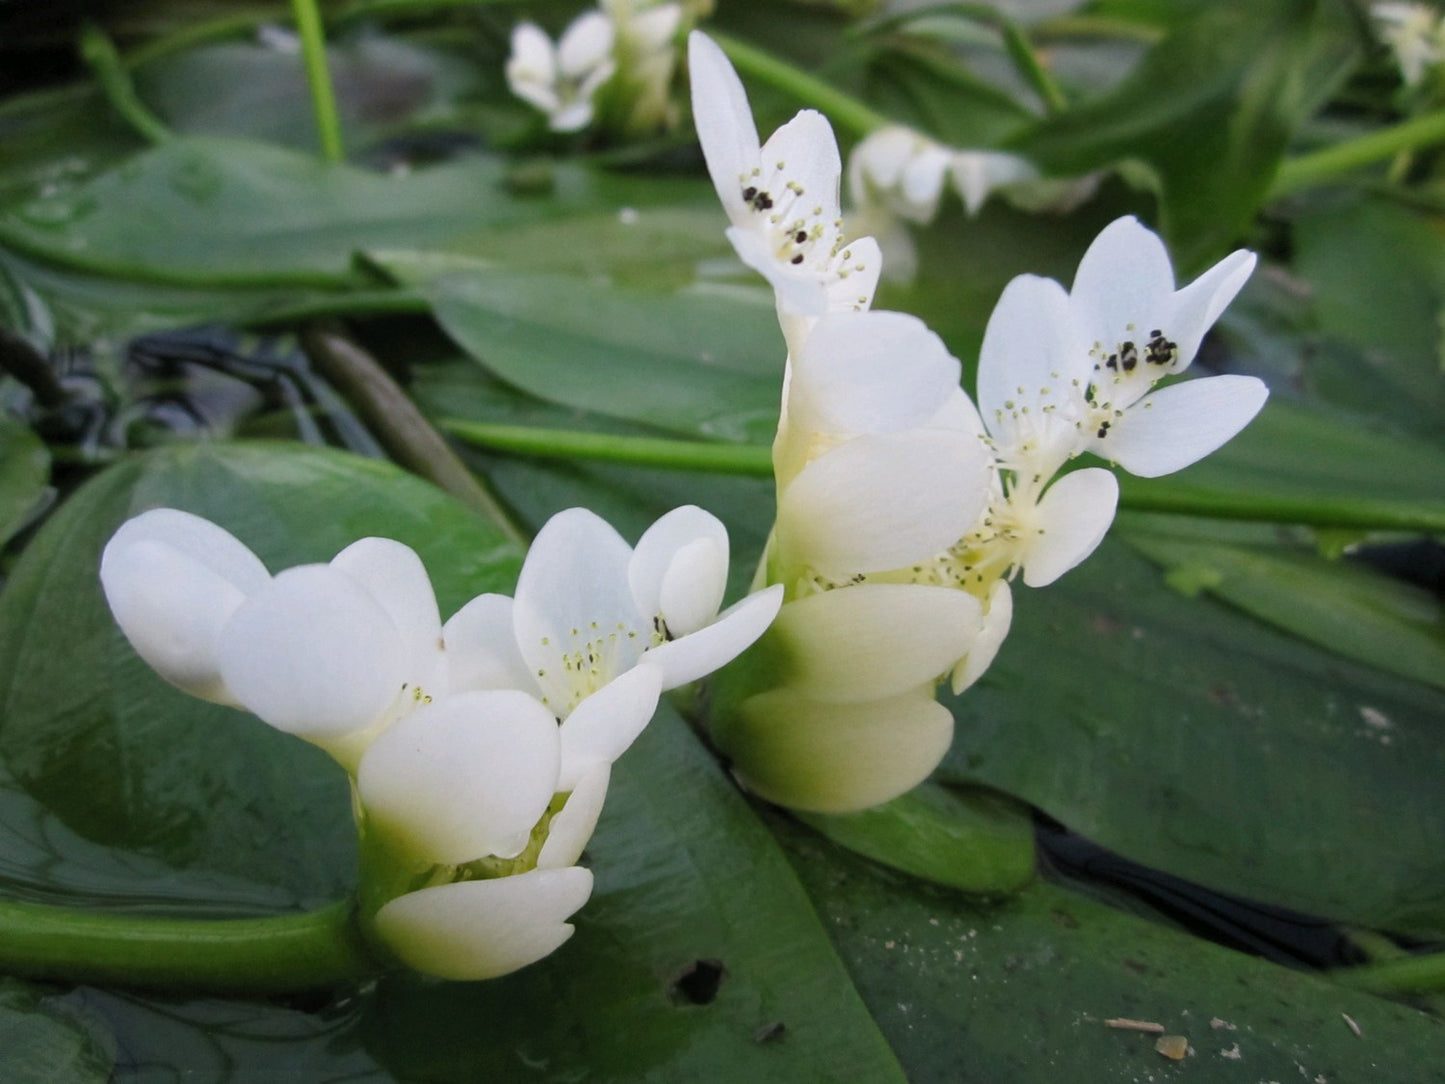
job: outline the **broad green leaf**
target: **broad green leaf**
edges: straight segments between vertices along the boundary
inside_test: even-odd
[[[174,506],[213,518],[250,545],[273,570],[308,561],[324,561],[361,536],[394,537],[416,548],[429,568],[444,615],[485,590],[511,590],[520,555],[494,528],[442,493],[386,464],[323,450],[278,443],[179,446],[122,460],[69,498],[24,551],[0,600],[0,760],[8,779],[0,790],[7,840],[5,859],[12,878],[28,877],[38,889],[200,900],[248,908],[321,903],[348,891],[354,875],[354,840],[345,774],[320,751],[239,712],[194,700],[164,683],[135,655],[108,615],[96,573],[102,544],[124,519],[149,507]]]
[[[26,425],[0,412],[0,547],[4,546],[28,521],[45,499],[49,490],[50,456],[47,448]]]
[[[679,717],[665,707],[616,767],[601,825],[587,852],[598,882],[592,900],[577,917],[575,937],[554,956],[503,980],[464,986],[427,984],[401,977],[382,984],[362,1026],[371,1053],[406,1080],[602,1080],[811,1079],[902,1080],[895,1060],[862,1005],[777,843]]]
[[[1183,599],[1145,559],[1108,540],[1092,557],[1042,594],[1020,590],[1010,637],[983,682],[952,702],[959,725],[943,778],[983,783],[1024,799],[1086,837],[1143,864],[1234,894],[1341,921],[1429,938],[1445,937],[1445,820],[1440,815],[1440,780],[1445,777],[1445,699],[1439,691],[1339,659],[1206,597]]]
[[[837,843],[878,862],[928,880],[978,896],[991,897],[1013,894],[1031,881],[1034,875],[1033,823],[1026,808],[1003,797],[978,788],[951,790],[927,782],[897,799],[862,812],[834,815],[799,813],[797,817]]]
[[[94,273],[159,283],[219,286],[304,285],[338,287],[365,285],[368,279],[352,267],[353,254],[362,249],[427,248],[485,253],[487,229],[591,208],[623,206],[622,187],[609,177],[573,163],[532,163],[526,180],[497,157],[474,157],[400,176],[383,175],[263,144],[205,137],[175,139],[66,190],[0,212],[0,241],[32,257]],[[675,191],[696,192],[695,185],[632,179],[624,191],[649,203]]]
[[[103,1084],[110,1080],[115,1058],[112,1039],[92,1015],[56,996],[42,994],[39,989],[11,978],[0,979],[0,1076],[10,1084],[48,1084],[57,1080],[79,1084]]]
[[[1007,903],[989,907],[926,885],[889,878],[825,842],[777,826],[861,993],[913,1081],[1007,1084],[1071,1079],[1090,1082],[1182,1079],[1225,1082],[1307,1080],[1445,1081],[1439,1058],[1445,1030],[1438,1018],[1226,949],[1042,882]],[[1106,1024],[1121,1019],[1154,1023],[1186,1039],[1191,1052],[1178,1064],[1155,1052],[1156,1035]]]
[[[1179,266],[1196,272],[1221,255],[1245,231],[1263,199],[1295,127],[1309,116],[1344,76],[1357,56],[1356,28],[1342,0],[1260,0],[1251,4],[1205,4],[1147,53],[1127,78],[1109,93],[1048,118],[1016,140],[1013,148],[1037,161],[1046,171],[1063,175],[1080,174],[1124,162],[1143,163],[1160,197],[1161,224]]]
[[[1327,560],[1315,553],[1268,546],[1242,546],[1223,543],[1204,530],[1190,530],[1187,525],[1155,524],[1148,519],[1130,523],[1120,534],[1123,539],[1174,575],[1216,596],[1265,621],[1340,654],[1414,680],[1445,688],[1445,620],[1438,597],[1428,591],[1355,564]]]
[[[1330,354],[1307,363],[1303,374],[1317,394],[1346,408],[1380,413],[1396,426],[1409,421],[1422,433],[1439,434],[1439,420],[1445,409],[1445,346],[1441,339],[1445,313],[1445,219],[1380,197],[1361,197],[1342,202],[1337,195],[1293,219],[1294,268],[1312,289],[1312,308],[1321,331],[1349,343],[1359,351],[1344,364],[1332,364]]]
[[[675,431],[727,440],[763,442],[776,428],[784,350],[771,306],[746,296],[699,291],[665,292],[614,289],[588,281],[556,275],[477,271],[437,278],[424,288],[441,327],[491,372],[516,387],[550,402]]]

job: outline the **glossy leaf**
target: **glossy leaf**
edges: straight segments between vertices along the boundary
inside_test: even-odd
[[[1204,590],[1267,622],[1342,655],[1421,682],[1445,689],[1445,619],[1439,599],[1431,592],[1358,565],[1327,560],[1314,553],[1262,545],[1231,545],[1214,539],[1207,530],[1160,529],[1146,521],[1130,525],[1121,535],[1128,543],[1167,569],[1169,581],[1190,595]]]
[[[1445,1081],[1437,1056],[1445,1031],[1435,1017],[1219,947],[1043,882],[1007,903],[989,907],[928,886],[887,877],[824,841],[784,833],[794,860],[861,992],[913,1081],[1021,1084],[1065,1078],[1083,1081],[1173,1079],[1228,1082],[1300,1079]],[[1159,1035],[1107,1022],[1111,1020],[1152,1024],[1187,1041],[1184,1059],[1174,1064],[1154,1048]]]
[[[984,681],[953,702],[959,726],[943,777],[980,782],[1027,800],[1080,834],[1139,862],[1223,891],[1335,919],[1429,938],[1445,935],[1445,824],[1440,817],[1439,780],[1445,776],[1445,729],[1440,728],[1441,692],[1341,660],[1205,597],[1185,599],[1166,585],[1160,572],[1118,542],[1107,541],[1091,559],[1042,594],[1017,592],[1012,633]]]
[[[24,526],[46,498],[50,472],[50,456],[48,450],[27,426],[5,414],[0,414],[0,546],[4,545]]]
[[[1016,893],[1034,878],[1033,822],[1025,809],[1003,797],[976,788],[954,791],[927,782],[895,800],[859,813],[832,815],[798,813],[799,818],[836,843],[884,865],[976,896],[995,897]]]

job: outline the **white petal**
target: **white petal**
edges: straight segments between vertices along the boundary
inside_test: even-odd
[[[599,11],[594,10],[583,14],[572,22],[563,33],[557,48],[558,65],[562,74],[575,79],[607,61],[612,51],[615,38],[615,29],[611,19]]]
[[[850,241],[838,257],[838,266],[833,277],[825,285],[827,312],[862,311],[869,308],[876,290],[882,265],[882,255],[878,244],[873,237],[864,236]]]
[[[1007,580],[998,580],[990,590],[987,607],[981,617],[979,630],[971,648],[955,669],[952,678],[952,692],[959,694],[976,682],[992,664],[1010,629],[1013,611],[1011,591]]]
[[[550,38],[536,24],[522,23],[514,28],[511,39],[511,54],[505,68],[508,83],[514,94],[546,112],[552,112],[559,105],[556,89],[557,73],[554,49]]]
[[[605,799],[610,779],[610,764],[595,767],[583,774],[561,809],[551,818],[546,839],[537,857],[537,869],[561,868],[574,865],[581,856],[596,827]]]
[[[814,594],[783,606],[767,641],[783,668],[780,682],[820,702],[878,700],[913,689],[951,670],[973,643],[980,626],[980,602],[970,594],[950,588],[908,584],[865,584]]]
[[[921,425],[937,412],[940,405],[958,389],[961,367],[942,342],[921,320],[907,314],[888,312],[832,313],[818,321],[794,362],[789,399],[790,423],[811,430],[845,435],[892,432]]]
[[[593,102],[587,98],[582,98],[554,112],[549,116],[549,126],[553,131],[562,132],[579,131],[590,123],[594,114]]]
[[[1174,277],[1167,250],[1159,237],[1132,217],[1123,217],[1108,225],[1095,239],[1080,262],[1070,294],[1089,347],[1098,341],[1108,353],[1121,342],[1139,333],[1129,327],[1169,313],[1174,289]]]
[[[823,207],[822,221],[834,222],[840,214],[839,191],[842,165],[835,135],[827,117],[815,110],[802,110],[773,133],[761,147],[759,157],[764,169],[777,171],[780,178],[790,183],[797,198],[807,205]],[[773,193],[780,200],[783,193]]]
[[[753,697],[740,706],[735,726],[728,730],[723,750],[733,757],[735,771],[748,787],[770,801],[801,810],[830,813],[854,812],[893,799],[925,780],[945,755],[953,735],[953,716],[934,700],[931,682],[923,688],[878,701],[845,704],[818,702],[785,688]]]
[[[1057,404],[1071,416],[1070,398],[1081,398],[1094,367],[1075,323],[1068,296],[1057,282],[1031,275],[1017,276],[1006,286],[989,319],[980,351],[977,401],[982,419],[996,437],[1003,438],[1006,420],[1022,405],[1037,413],[1043,404]]]
[[[1160,328],[1178,347],[1178,356],[1169,371],[1180,371],[1192,361],[1203,337],[1244,285],[1254,270],[1257,260],[1256,254],[1247,250],[1238,250],[1219,262],[1174,296],[1170,313],[1165,317],[1168,329]]]
[[[570,937],[574,928],[563,921],[581,907],[591,895],[593,879],[589,870],[574,866],[560,869],[536,870],[505,878],[445,884],[400,896],[383,906],[374,917],[374,927],[394,954],[413,969],[445,979],[478,980],[503,976],[549,955]]]
[[[202,518],[173,509],[153,509],[124,523],[114,534],[101,555],[100,578],[112,614],[138,654],[164,678],[192,695],[222,703],[236,702],[221,678],[215,654],[219,632],[248,595],[262,589],[271,579],[264,565],[250,550],[222,528]]]
[[[382,538],[364,538],[347,547],[330,562],[331,566],[349,575],[365,589],[390,617],[407,652],[407,672],[411,680],[425,686],[434,679],[441,661],[442,629],[436,598],[424,566],[416,553],[402,543]]]
[[[789,312],[810,317],[822,316],[829,308],[827,285],[819,273],[807,267],[799,268],[779,259],[766,238],[755,230],[734,226],[725,231],[725,235],[744,264],[763,275],[775,291],[779,306]]]
[[[899,184],[904,170],[913,155],[919,137],[912,130],[899,126],[886,126],[876,130],[855,146],[848,163],[849,194],[855,204],[862,205],[873,201],[875,195],[882,195]]]
[[[711,621],[716,616],[725,591],[729,557],[727,529],[714,515],[692,505],[680,507],[662,516],[642,535],[631,558],[628,575],[637,610],[643,617],[662,613],[673,636],[687,635]]]
[[[847,578],[854,574],[892,570],[929,558],[953,545],[973,525],[986,500],[988,479],[985,451],[973,436],[947,431],[911,430],[899,433],[861,436],[833,449],[809,463],[780,496],[777,523],[780,563],[787,568],[811,567],[828,576]]]
[[[448,620],[442,631],[447,653],[449,690],[453,692],[507,688],[529,690],[536,686],[536,678],[519,652],[513,624],[513,599],[499,594],[484,594],[472,600]]]
[[[368,816],[414,854],[437,864],[457,865],[492,855],[508,859],[521,853],[556,792],[560,759],[560,741],[554,717],[534,698],[518,691],[467,692],[419,707],[378,736],[363,755],[357,774],[358,795]]]
[[[935,217],[950,165],[950,155],[938,146],[925,146],[906,165],[900,180],[900,191],[904,201],[898,208],[899,213],[919,223],[928,223]]]
[[[718,46],[698,30],[689,34],[688,47],[692,105],[696,129],[713,183],[729,218],[735,221],[744,211],[742,178],[759,165],[760,142],[744,88],[731,64]]]
[[[1102,540],[1113,520],[1118,498],[1118,483],[1113,474],[1102,468],[1087,468],[1067,474],[1052,484],[1034,510],[1031,525],[1034,535],[1022,547],[1023,580],[1029,587],[1041,587],[1051,583],[1090,555]]]
[[[617,532],[601,518],[583,508],[573,508],[554,515],[537,534],[521,569],[514,601],[514,621],[520,652],[532,672],[557,666],[563,652],[572,650],[573,642],[591,639],[594,632],[610,633],[619,623],[634,631],[644,623],[634,603],[628,577],[632,550]]]
[[[643,663],[620,675],[586,698],[567,716],[560,729],[561,761],[556,790],[562,792],[572,791],[589,772],[600,766],[611,764],[625,752],[641,733],[653,716],[662,687],[661,670]]]
[[[389,615],[355,580],[331,566],[309,565],[285,570],[240,606],[220,634],[217,650],[219,669],[226,684],[245,707],[275,728],[319,742],[355,733],[381,722],[407,682],[405,648]]]
[[[1261,381],[1249,376],[1223,375],[1186,381],[1160,388],[1129,408],[1112,426],[1104,440],[1095,440],[1089,449],[1142,477],[1158,477],[1182,469],[1216,450],[1239,432],[1261,410],[1269,391]]]
[[[627,27],[627,36],[643,54],[669,49],[682,23],[683,13],[680,3],[668,2],[632,14]],[[667,65],[672,66],[670,57]]]
[[[783,595],[782,585],[775,585],[749,595],[723,612],[710,624],[695,632],[649,649],[643,656],[644,664],[660,670],[663,690],[669,690],[698,679],[718,669],[740,654],[760,637],[778,613]]]

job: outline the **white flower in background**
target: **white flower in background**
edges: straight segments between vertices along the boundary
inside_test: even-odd
[[[1381,40],[1391,48],[1405,85],[1414,86],[1422,82],[1428,69],[1445,62],[1445,15],[1425,3],[1378,2],[1371,5],[1370,12],[1377,25]]]
[[[617,65],[613,54],[616,30],[612,20],[601,11],[588,11],[572,22],[555,45],[543,30],[531,23],[523,23],[514,28],[511,41],[512,53],[506,65],[506,76],[512,92],[546,114],[551,129],[561,132],[578,131],[591,122],[594,112],[594,99],[600,89],[616,73]]]
[[[774,288],[789,344],[799,341],[811,320],[830,312],[868,309],[876,286],[881,262],[877,246],[871,237],[845,242],[839,200],[841,161],[831,127],[821,114],[806,109],[776,131],[761,146],[744,88],[720,47],[696,30],[688,38],[694,121],[710,174],[731,224],[726,234],[744,263],[761,273]]]
[[[874,131],[855,147],[848,161],[849,192],[854,205],[860,208],[880,205],[891,214],[924,225],[934,219],[948,178],[952,155],[949,149],[904,126],[888,126]]]
[[[1107,226],[1090,246],[1080,264],[1068,299],[1073,320],[1091,356],[1093,373],[1088,389],[1088,410],[1081,424],[1082,446],[1142,477],[1156,477],[1176,471],[1208,455],[1237,434],[1261,409],[1268,395],[1265,384],[1252,376],[1223,375],[1180,382],[1153,390],[1161,378],[1183,372],[1191,363],[1206,332],[1241,289],[1256,265],[1255,254],[1244,249],[1232,253],[1179,291],[1164,242],[1130,216]],[[1011,335],[1018,339],[1023,329],[1015,327]]]
[[[635,132],[644,132],[675,122],[675,110],[670,92],[678,61],[678,35],[686,16],[682,5],[675,2],[658,3],[654,0],[601,0],[601,8],[611,19],[616,29],[615,55],[618,68],[618,81],[624,86],[628,103],[627,128]]]
[[[990,194],[998,190],[1008,191],[1040,181],[1040,173],[1032,163],[1017,155],[992,150],[961,150],[953,152],[949,167],[954,186],[963,202],[968,216],[977,215]]]

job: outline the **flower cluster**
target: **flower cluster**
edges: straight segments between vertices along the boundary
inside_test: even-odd
[[[995,191],[1016,205],[1029,210],[1067,210],[1093,193],[1095,178],[1045,179],[1033,164],[1021,156],[999,151],[947,147],[906,126],[889,125],[872,132],[855,147],[848,161],[848,186],[858,232],[877,234],[888,257],[887,273],[891,279],[910,280],[917,266],[912,240],[904,223],[929,224],[937,216],[943,193],[950,185],[962,201],[967,215],[976,215]]]
[[[328,751],[352,776],[362,848],[362,913],[369,930],[393,956],[419,970],[450,979],[476,979],[502,975],[548,955],[572,934],[567,920],[591,895],[592,873],[576,864],[598,820],[614,763],[650,720],[661,692],[708,673],[753,643],[778,611],[780,589],[755,594],[718,615],[728,564],[727,533],[714,516],[687,506],[659,519],[633,549],[606,523],[580,508],[561,513],[545,524],[524,564],[514,598],[489,593],[474,599],[444,624],[421,559],[407,546],[384,538],[362,538],[326,564],[299,565],[272,576],[251,551],[223,528],[186,512],[156,508],[123,524],[104,549],[100,578],[114,617],[136,650],[161,676],[193,696],[241,708]]]
[[[790,192],[831,216],[840,180],[838,151],[823,117],[804,111],[758,150],[745,92],[720,49],[695,32],[689,47],[698,135],[740,256],[773,284],[788,350],[779,430],[772,450],[779,508],[758,581],[783,586],[786,599],[774,627],[730,674],[715,705],[712,733],[742,780],[764,797],[799,808],[832,813],[865,808],[901,794],[930,774],[948,748],[954,723],[933,695],[940,679],[962,692],[988,668],[1008,632],[1013,610],[1011,581],[1045,586],[1089,556],[1113,520],[1119,487],[1111,470],[1073,466],[1087,452],[1144,477],[1167,474],[1200,459],[1236,434],[1261,409],[1267,389],[1252,377],[1220,376],[1156,386],[1190,366],[1205,333],[1252,273],[1254,254],[1238,251],[1180,290],[1162,241],[1132,218],[1116,220],[1088,248],[1070,290],[1051,280],[1024,275],[1009,283],[988,323],[979,359],[977,409],[959,386],[960,362],[913,316],[868,310],[878,270],[877,249],[868,242],[867,290],[840,297],[836,255],[844,246],[842,221],[811,219],[790,236],[797,200],[780,218],[761,213],[757,193]],[[931,211],[949,162],[923,146],[917,149],[916,178],[897,174],[904,211]]]
[[[1427,75],[1445,63],[1445,14],[1428,4],[1386,1],[1371,4],[1370,13],[1377,27],[1381,39],[1391,50],[1406,87],[1415,87],[1425,82]]]
[[[673,0],[600,0],[600,6],[577,17],[554,43],[542,29],[531,23],[520,23],[513,31],[506,75],[513,93],[546,114],[549,127],[557,132],[575,132],[587,127],[600,115],[624,134],[643,134],[676,121],[670,92],[677,64],[677,43],[681,29],[697,17],[693,6]]]

